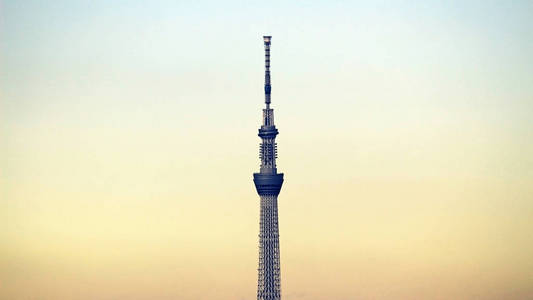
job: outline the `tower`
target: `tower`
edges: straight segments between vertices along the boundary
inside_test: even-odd
[[[264,87],[265,95],[265,102],[266,106],[263,110],[263,122],[259,130],[258,136],[262,139],[259,150],[261,163],[260,168],[260,172],[253,174],[255,186],[260,197],[260,220],[259,243],[258,283],[257,300],[279,300],[281,297],[280,274],[280,261],[279,238],[277,197],[281,189],[283,181],[283,173],[277,173],[276,163],[277,153],[277,146],[275,141],[278,131],[274,124],[274,118],[273,109],[270,108],[271,98],[270,69],[270,54],[271,36],[264,36],[265,58],[265,83]]]

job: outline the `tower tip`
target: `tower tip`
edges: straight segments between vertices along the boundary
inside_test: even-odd
[[[272,36],[263,36],[263,37],[265,44],[268,43],[270,43]]]

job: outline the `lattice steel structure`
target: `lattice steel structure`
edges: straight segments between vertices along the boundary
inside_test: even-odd
[[[270,54],[271,36],[264,36],[265,56],[265,84],[264,86],[266,107],[263,111],[263,123],[259,130],[259,136],[262,140],[259,150],[261,163],[260,168],[260,172],[253,174],[255,186],[260,197],[260,222],[259,245],[258,283],[257,300],[279,300],[281,297],[280,274],[280,261],[279,238],[277,197],[281,189],[283,181],[283,173],[277,173],[276,163],[277,153],[277,146],[275,141],[278,131],[274,124],[274,120],[273,109],[270,108],[271,98],[270,69]]]

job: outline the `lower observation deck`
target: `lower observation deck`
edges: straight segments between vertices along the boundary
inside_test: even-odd
[[[277,196],[280,192],[283,182],[283,173],[276,174],[272,174],[254,173],[254,181],[257,191],[259,195],[275,195]]]

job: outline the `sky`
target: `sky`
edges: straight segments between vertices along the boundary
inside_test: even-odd
[[[533,299],[533,91],[533,5],[531,1],[185,1],[4,1],[0,1],[0,299],[222,299],[252,299],[256,298],[259,218],[259,201],[251,177],[259,168],[257,130],[262,120],[264,67],[263,35],[273,35],[271,48],[272,100],[278,130],[278,171],[286,174],[279,200],[282,296],[284,300],[415,299]]]

